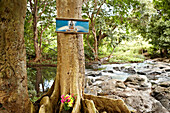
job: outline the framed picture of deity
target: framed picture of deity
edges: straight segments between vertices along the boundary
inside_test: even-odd
[[[75,33],[84,34],[88,34],[89,32],[89,20],[79,19],[74,19],[60,18],[56,18],[56,32],[59,33]]]

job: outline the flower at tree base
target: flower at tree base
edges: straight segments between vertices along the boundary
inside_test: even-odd
[[[72,98],[71,100],[68,104],[69,107],[73,107],[73,104],[74,102]]]
[[[66,96],[62,95],[61,98],[61,102],[64,103],[64,109],[67,110],[68,110],[72,107],[73,107],[75,99],[76,99],[76,95],[72,94],[73,95],[67,95],[69,94],[65,95]]]

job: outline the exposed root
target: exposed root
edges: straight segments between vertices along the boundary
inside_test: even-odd
[[[111,99],[103,97],[90,95],[84,94],[84,98],[89,100],[93,100],[94,103],[96,108],[99,112],[100,113],[104,112],[104,111],[108,113],[130,113],[129,109],[127,107],[123,101],[121,100],[115,99]]]
[[[48,96],[44,96],[46,97],[43,97],[40,103],[40,106],[39,113],[53,113],[52,105],[51,104],[50,100]]]
[[[84,98],[85,99],[81,98],[81,104],[78,105],[80,105],[77,109],[76,102],[71,113],[80,113],[80,107],[81,109],[81,113],[130,113],[129,109],[127,107],[123,101],[121,100],[115,99],[111,99],[104,97],[90,95],[84,94]],[[50,98],[48,96],[44,96],[46,97],[43,97],[40,103],[40,106],[39,113],[54,113],[57,111],[54,111],[52,107],[53,106],[50,101]],[[61,104],[57,106],[55,107],[57,108],[62,106]],[[62,109],[59,109],[61,110],[56,112],[62,113]]]
[[[98,113],[97,109],[96,109],[93,101],[91,100],[86,99],[82,99],[83,111],[85,113]]]

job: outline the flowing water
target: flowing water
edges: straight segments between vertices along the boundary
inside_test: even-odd
[[[159,73],[159,75],[153,75],[150,77],[156,77],[152,79],[156,79],[154,81],[158,82],[163,81],[170,81],[170,71],[166,73],[159,69],[162,68],[170,68],[170,64],[168,63],[156,63],[148,60],[142,63],[135,63],[117,64],[107,64],[99,66],[99,70],[95,71],[91,69],[86,69],[85,72],[86,74],[93,71],[94,72],[100,72],[101,74],[101,76],[108,76],[112,78],[113,79],[121,80],[122,81],[126,80],[128,76],[135,74],[139,74],[136,72],[140,72],[144,74],[144,72],[150,72],[154,70],[155,70],[156,73]],[[47,91],[51,86],[55,78],[56,74],[56,67],[33,67],[27,69],[28,75],[28,89],[31,96],[40,96],[42,93]],[[162,77],[161,75],[162,73],[166,75],[167,76]],[[132,72],[136,71],[135,72],[135,73]],[[161,71],[160,73],[158,72]],[[103,70],[100,70],[101,69]]]

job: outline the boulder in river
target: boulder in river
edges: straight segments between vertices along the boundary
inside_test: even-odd
[[[124,68],[123,71],[124,72],[131,74],[135,74],[136,72],[135,68],[133,67],[127,67],[129,68]]]
[[[127,87],[134,88],[138,90],[146,90],[151,88],[151,83],[149,83],[147,77],[142,75],[132,75],[128,77],[124,82],[124,83]]]
[[[99,71],[90,71],[92,72],[88,72],[86,75],[86,76],[90,76],[94,77],[101,76],[103,74]]]

